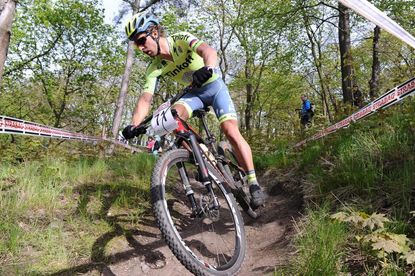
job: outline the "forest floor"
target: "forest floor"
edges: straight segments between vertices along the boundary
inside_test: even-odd
[[[295,221],[299,217],[302,210],[303,200],[300,194],[283,188],[288,183],[281,183],[281,178],[276,172],[268,171],[260,180],[267,193],[267,205],[261,209],[261,216],[255,220],[244,215],[245,227],[248,247],[244,264],[238,275],[261,275],[272,274],[279,267],[286,266],[294,251],[291,245],[291,240],[295,231],[294,225]],[[119,276],[144,275],[160,275],[179,276],[192,275],[174,256],[162,238],[151,213],[142,220],[142,227],[126,239],[124,244],[118,245],[116,251],[110,252],[111,258],[104,263],[86,264],[84,272],[82,267],[72,268],[71,274],[75,271],[84,275],[115,275]],[[284,177],[286,181],[290,178]],[[67,273],[57,273],[61,275]]]

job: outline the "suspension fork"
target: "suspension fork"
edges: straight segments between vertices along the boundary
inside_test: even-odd
[[[181,162],[176,165],[178,169],[180,176],[181,177],[184,189],[191,205],[192,211],[193,213],[196,212],[197,208],[196,201],[194,196],[194,192],[189,182],[188,175],[187,173],[183,162]]]
[[[198,172],[201,177],[202,182],[203,184],[206,188],[208,192],[212,197],[213,201],[213,206],[211,206],[215,209],[219,209],[219,204],[213,190],[208,171],[207,166],[203,157],[200,150],[200,147],[194,134],[190,133],[189,132],[189,137],[195,160],[198,167]]]

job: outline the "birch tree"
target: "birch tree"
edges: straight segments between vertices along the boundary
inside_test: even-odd
[[[7,57],[8,49],[10,41],[11,33],[11,28],[15,12],[16,6],[17,1],[13,0],[0,0],[0,86],[1,88],[2,77],[4,69],[4,65]]]

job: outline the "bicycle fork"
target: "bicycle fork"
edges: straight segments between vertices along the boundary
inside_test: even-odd
[[[200,148],[196,138],[193,134],[189,133],[189,138],[193,152],[195,163],[198,169],[198,173],[200,177],[201,182],[205,187],[212,200],[207,206],[203,206],[201,203],[200,206],[197,206],[193,191],[189,182],[185,168],[183,164],[181,163],[178,165],[179,173],[182,179],[184,188],[187,196],[191,205],[192,209],[193,216],[202,217],[206,211],[214,210],[218,210],[220,206],[219,205],[217,198],[214,193],[208,171],[207,166],[203,157],[199,149]]]

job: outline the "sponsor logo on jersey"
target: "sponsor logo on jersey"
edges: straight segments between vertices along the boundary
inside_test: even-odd
[[[182,64],[178,65],[176,65],[176,68],[171,71],[167,72],[166,75],[170,77],[173,77],[180,73],[181,71],[186,69],[191,63],[194,59],[191,55],[188,55],[186,59]]]
[[[190,37],[189,35],[183,34],[181,35],[174,35],[172,36],[174,41],[182,40],[187,41]]]

